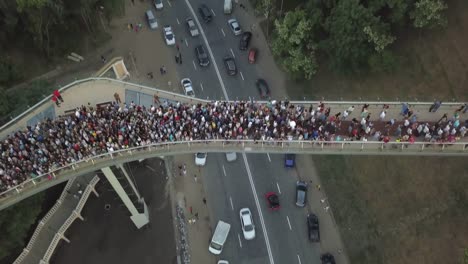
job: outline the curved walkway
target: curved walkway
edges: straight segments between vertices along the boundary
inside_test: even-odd
[[[0,194],[0,210],[16,202],[53,185],[64,181],[71,177],[112,165],[133,160],[162,155],[171,155],[190,152],[281,152],[327,154],[347,154],[372,155],[376,154],[393,155],[468,155],[466,148],[466,138],[457,143],[425,142],[391,142],[389,137],[385,142],[377,141],[335,141],[328,139],[319,139],[303,141],[295,140],[285,140],[282,135],[283,140],[271,139],[261,141],[248,139],[236,140],[196,140],[154,143],[95,156],[70,163],[63,167],[52,169],[47,173],[25,181]],[[60,108],[54,105],[46,98],[23,115],[4,126],[1,131],[3,138],[29,125],[33,125],[45,117],[44,112],[54,115],[48,117],[53,118],[64,115],[74,115],[76,107],[87,103],[90,106],[107,106],[114,99],[114,95],[126,95],[123,101],[130,102],[150,108],[152,104],[176,105],[180,102],[189,105],[197,103],[207,105],[207,101],[162,91],[152,88],[104,78],[90,78],[85,80],[81,80],[61,89],[65,101]],[[369,113],[368,122],[373,122],[376,128],[385,126],[386,122],[370,116],[371,112],[375,117],[385,108],[388,119],[393,118],[398,122],[402,122],[399,114],[403,104],[399,102],[366,102],[366,108]],[[433,123],[441,117],[442,113],[453,113],[460,107],[461,103],[443,104],[437,113],[428,112],[431,103],[417,103],[408,104],[420,123]],[[339,118],[338,112],[343,112],[352,105],[356,107],[356,111],[351,112],[348,119],[355,118],[360,119],[362,115],[359,111],[364,102],[327,102],[320,107],[322,112],[326,107],[330,117],[335,116]],[[311,111],[322,102],[289,102],[297,106]],[[281,108],[277,105],[271,108],[271,102],[260,102],[248,103],[253,108],[260,107],[269,108],[272,112]],[[338,129],[333,134],[345,136],[347,131]],[[280,110],[294,116],[294,105],[290,111],[284,109]],[[79,97],[79,102],[71,100]],[[461,113],[461,118],[466,118],[465,114]],[[346,123],[337,127],[347,127]],[[214,102],[207,107],[214,107]],[[238,103],[228,103],[233,106]],[[247,137],[253,139],[253,135]]]

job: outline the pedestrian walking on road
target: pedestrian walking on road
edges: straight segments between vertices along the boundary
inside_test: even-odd
[[[177,54],[175,57],[175,60],[178,65],[179,63],[179,58]]]
[[[114,92],[114,97],[115,101],[119,104],[121,103],[120,95],[116,92],[115,94]]]
[[[53,95],[57,97],[61,102],[65,102],[64,101],[59,91],[57,89],[53,91]]]
[[[442,103],[441,101],[435,101],[431,106],[429,109],[429,112],[436,112],[438,110]]]

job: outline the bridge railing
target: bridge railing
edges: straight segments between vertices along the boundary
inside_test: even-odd
[[[71,174],[78,175],[84,172],[90,172],[114,164],[155,156],[180,154],[184,153],[207,152],[240,152],[263,153],[298,153],[321,154],[351,154],[364,155],[368,154],[395,155],[409,155],[413,154],[422,155],[468,155],[467,142],[449,143],[444,143],[416,142],[412,143],[404,142],[390,142],[386,143],[371,141],[364,142],[360,141],[266,141],[244,140],[198,140],[192,141],[167,142],[147,145],[114,151],[91,157],[69,164],[63,167],[53,169],[48,173],[27,180],[18,185],[0,193],[0,208],[3,201],[14,195],[18,195],[31,189],[36,188],[49,182],[59,180],[62,174],[66,173]]]

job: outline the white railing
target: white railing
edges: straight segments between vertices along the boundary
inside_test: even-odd
[[[61,235],[57,233],[53,238],[47,250],[42,259],[43,262],[48,263],[49,263],[50,259],[52,256],[57,246],[61,239]]]
[[[73,176],[92,171],[111,165],[154,156],[201,152],[233,152],[270,153],[293,153],[316,154],[344,154],[367,155],[427,155],[468,156],[467,150],[468,142],[444,143],[416,142],[412,143],[404,142],[390,142],[386,143],[373,141],[364,142],[360,141],[275,141],[235,140],[197,140],[193,141],[165,142],[135,147],[102,154],[84,159],[50,171],[50,172],[25,181],[18,185],[0,193],[0,209],[4,202],[11,197],[46,184],[51,181],[57,181],[64,174]],[[51,176],[50,180],[46,179]]]
[[[23,262],[29,253],[29,250],[25,248],[22,252],[16,259],[13,263],[14,264],[19,264]]]

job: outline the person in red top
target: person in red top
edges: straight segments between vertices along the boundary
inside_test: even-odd
[[[57,98],[62,102],[64,102],[64,101],[59,91],[57,89],[53,91],[53,95]]]
[[[60,103],[55,95],[52,96],[52,101],[58,106],[56,107],[60,107]]]

